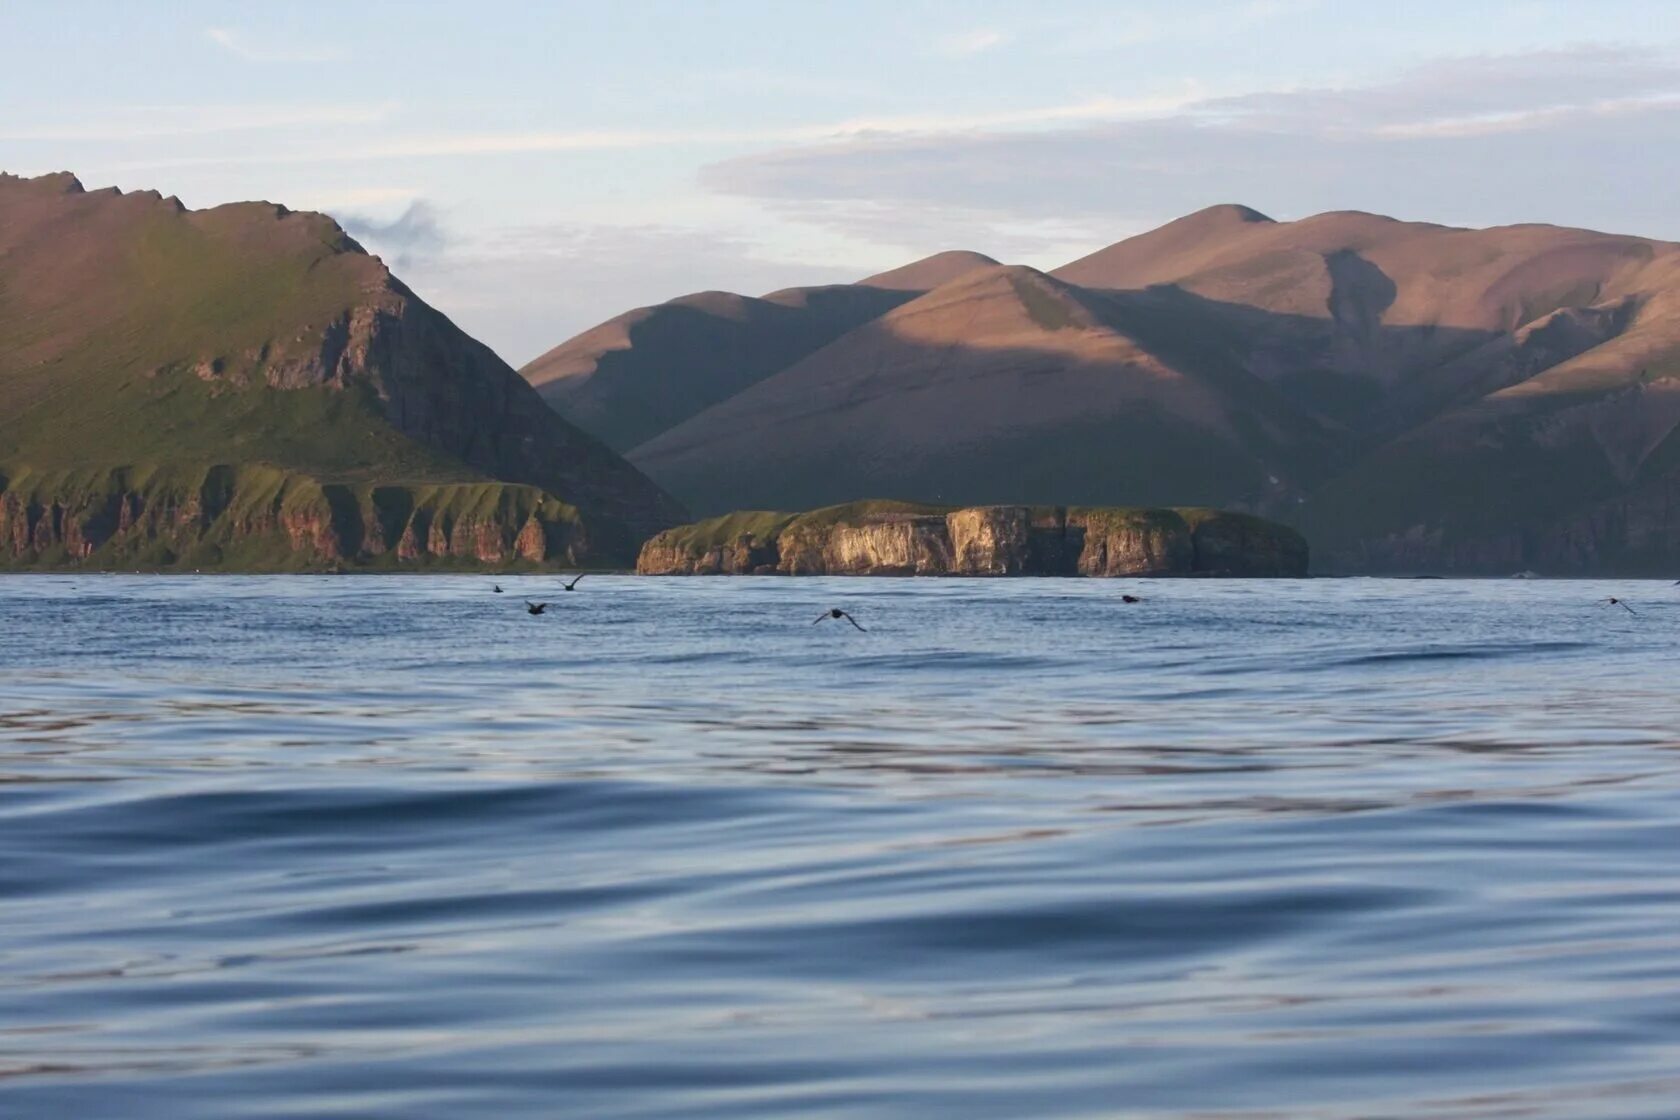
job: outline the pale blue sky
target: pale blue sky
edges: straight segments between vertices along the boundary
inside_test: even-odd
[[[90,3],[9,0],[0,6],[0,169],[29,173],[70,168],[91,187],[156,188],[196,206],[259,197],[338,214],[421,293],[516,364],[613,312],[707,287],[759,293],[790,284],[851,279],[942,248],[969,248],[1046,268],[1211,202],[1241,201],[1283,219],[1343,207],[1467,225],[1541,220],[1680,238],[1680,2],[1668,0],[1502,0],[1385,4],[1330,0],[780,3],[757,0],[524,4]]]

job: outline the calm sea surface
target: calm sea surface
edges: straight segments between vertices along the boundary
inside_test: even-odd
[[[1680,1117],[1680,589],[1653,582],[586,579],[569,595],[545,578],[411,577],[172,578],[0,577],[0,1117],[12,1119],[633,1117],[1640,1118]],[[870,632],[812,618],[831,604],[850,608]],[[525,596],[554,603],[541,618],[524,613]],[[1638,615],[1594,601],[1625,594]]]

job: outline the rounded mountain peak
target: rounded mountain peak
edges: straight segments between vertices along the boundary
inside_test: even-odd
[[[1277,222],[1255,209],[1237,204],[1222,204],[1201,209],[1142,234],[1125,239],[1055,270],[1053,275],[1066,282],[1093,287],[1125,288],[1170,280],[1194,270],[1203,259]]]
[[[915,291],[928,291],[979,269],[998,266],[1000,262],[984,254],[962,250],[948,250],[925,257],[903,266],[859,280],[858,285],[892,290]]]
[[[1216,225],[1236,223],[1273,223],[1274,219],[1255,209],[1241,204],[1227,203],[1209,206],[1186,215],[1173,223]]]

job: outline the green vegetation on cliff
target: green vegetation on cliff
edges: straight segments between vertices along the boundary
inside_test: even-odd
[[[795,531],[825,529],[837,526],[859,526],[886,520],[919,517],[943,517],[956,507],[885,499],[866,499],[825,507],[800,514],[777,515],[789,517],[787,528]]]
[[[0,570],[65,567],[277,571],[434,566],[454,567],[577,564],[589,556],[589,540],[575,509],[534,487],[495,482],[395,485],[331,482],[266,466],[171,466],[0,473]]]
[[[675,546],[697,555],[709,549],[721,547],[743,538],[774,540],[792,522],[802,515],[773,511],[740,511],[673,528],[660,535]]]

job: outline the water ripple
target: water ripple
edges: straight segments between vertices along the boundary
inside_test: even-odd
[[[1654,583],[1323,581],[1158,583],[1129,608],[1112,581],[593,580],[538,620],[519,607],[553,580],[504,576],[505,597],[476,577],[38,577],[0,582],[0,1116],[192,1120],[240,1117],[1036,1117],[1651,1120],[1680,1112],[1680,689],[1680,594]],[[854,612],[870,632],[809,625],[831,604]],[[1644,607],[1637,618],[1598,609],[1610,593]]]

